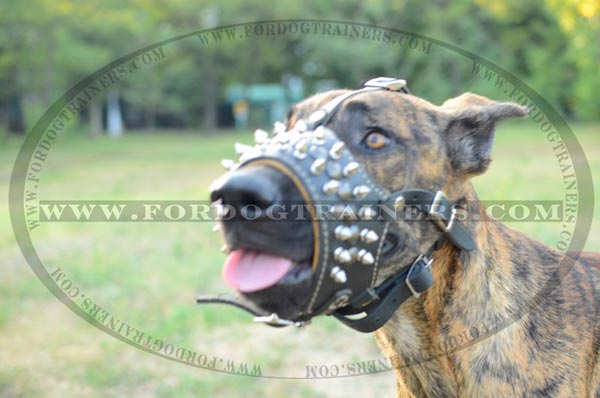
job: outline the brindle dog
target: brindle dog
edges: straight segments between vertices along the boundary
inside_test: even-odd
[[[447,242],[433,254],[434,284],[425,294],[408,299],[375,335],[380,348],[394,362],[399,397],[600,397],[600,367],[598,360],[600,329],[597,324],[600,294],[599,254],[584,254],[572,265],[566,258],[559,270],[563,256],[553,249],[493,220],[475,221],[472,217],[461,221],[476,241],[476,249],[470,252],[462,251]],[[445,192],[448,198],[465,204],[467,213],[485,220],[485,213],[469,179],[486,171],[489,166],[495,124],[505,118],[526,116],[526,109],[516,104],[496,102],[468,92],[438,107],[418,97],[381,90],[359,94],[348,99],[327,124],[381,186],[393,192],[407,187]],[[224,224],[224,236],[231,249],[246,248],[286,257],[295,261],[296,266],[274,286],[245,295],[260,306],[292,320],[305,303],[311,279],[312,234],[309,223],[276,223],[272,225],[247,222]],[[251,202],[260,204],[301,200],[300,194],[285,176],[265,166],[256,166],[230,173],[229,179],[213,197],[234,203]],[[434,224],[426,221],[412,222],[398,221],[400,250],[385,260],[378,283],[393,275],[411,259],[426,251],[442,235]],[[316,95],[293,107],[288,116],[288,128],[345,90],[337,90]],[[440,349],[440,343],[455,342],[456,349]],[[409,362],[416,353],[427,360]],[[490,336],[470,343],[473,339],[490,331]]]

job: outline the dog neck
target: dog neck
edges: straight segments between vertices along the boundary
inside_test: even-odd
[[[477,384],[476,376],[455,352],[473,341],[473,335],[482,334],[502,320],[510,317],[512,309],[519,307],[513,291],[520,282],[515,280],[515,263],[510,261],[522,257],[538,243],[496,221],[491,220],[484,222],[464,222],[465,226],[476,240],[476,249],[471,252],[461,251],[447,241],[433,256],[434,285],[419,298],[413,298],[404,303],[386,325],[376,333],[376,339],[384,354],[390,359],[397,377],[399,396],[438,397],[456,397]],[[486,213],[469,183],[465,194],[470,214],[476,213],[483,217]],[[532,276],[527,276],[535,286],[539,285]],[[519,292],[519,300],[528,300]],[[525,268],[527,264],[516,264]]]

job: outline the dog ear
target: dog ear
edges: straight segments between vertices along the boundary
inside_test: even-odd
[[[523,117],[527,115],[527,108],[514,103],[504,102],[496,102],[484,97],[470,93],[466,93],[446,101],[440,108],[450,117],[446,129],[445,134],[447,150],[451,165],[456,173],[470,176],[480,174],[486,171],[491,161],[491,153],[496,123],[503,119],[513,117]]]

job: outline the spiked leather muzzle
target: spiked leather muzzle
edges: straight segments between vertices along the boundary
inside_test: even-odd
[[[454,207],[441,191],[436,192],[414,189],[390,192],[375,182],[335,133],[324,126],[338,108],[347,98],[360,92],[375,90],[405,91],[403,80],[380,78],[367,82],[364,88],[339,96],[304,120],[299,121],[289,132],[279,131],[272,137],[260,130],[256,133],[257,145],[237,148],[240,158],[238,163],[227,165],[231,170],[263,165],[275,168],[289,178],[300,192],[311,217],[314,240],[312,263],[313,276],[308,303],[298,318],[289,320],[282,319],[276,314],[263,314],[258,310],[231,299],[218,299],[214,297],[199,297],[198,303],[219,302],[237,305],[259,316],[254,320],[275,326],[304,325],[313,317],[322,314],[333,315],[348,326],[363,332],[370,332],[379,328],[388,320],[402,302],[412,296],[418,296],[433,283],[428,253],[411,260],[401,272],[377,287],[376,283],[386,236],[406,206],[415,206],[427,213],[450,240],[461,249],[470,250],[474,248],[473,240],[455,217]]]

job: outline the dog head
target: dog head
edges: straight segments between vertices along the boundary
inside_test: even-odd
[[[391,193],[411,187],[433,191],[442,190],[453,201],[461,200],[471,177],[482,173],[489,167],[495,125],[500,119],[526,115],[524,107],[510,103],[500,103],[468,93],[447,101],[439,107],[415,96],[387,90],[377,90],[357,93],[342,102],[325,126],[333,131],[374,182]],[[292,175],[267,163],[232,170],[216,182],[211,193],[211,200],[233,207],[235,214],[221,227],[230,252],[224,270],[225,279],[246,297],[265,310],[290,319],[298,318],[306,307],[317,278],[311,265],[315,251],[315,230],[309,217],[300,217],[293,211],[275,215],[276,205],[304,204],[307,199]],[[394,231],[384,236],[377,285],[407,265],[406,258],[413,258],[439,239],[440,232],[433,223],[421,221],[394,220]],[[294,106],[287,115],[287,130],[292,129],[300,121],[308,120],[315,111],[349,91],[337,90],[316,95]],[[252,213],[244,215],[244,208]]]

